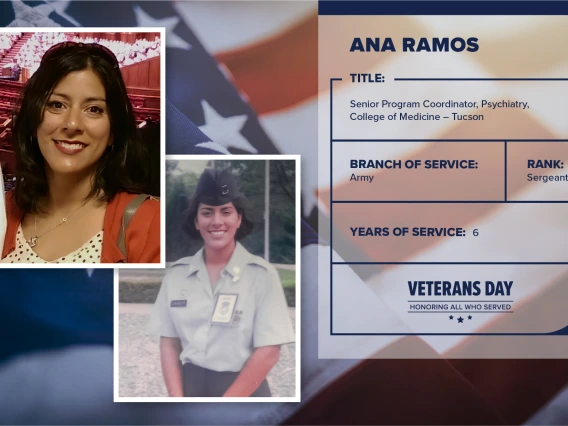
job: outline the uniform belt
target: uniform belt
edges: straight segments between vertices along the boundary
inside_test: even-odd
[[[221,372],[201,367],[191,363],[185,363],[183,366],[183,374],[182,372],[184,396],[189,397],[222,397],[225,392],[237,378],[240,372],[221,371]],[[270,397],[271,395],[266,378],[251,397]]]

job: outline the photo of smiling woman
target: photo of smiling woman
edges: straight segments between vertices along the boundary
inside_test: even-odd
[[[149,194],[147,172],[148,155],[139,134],[132,105],[129,99],[116,56],[101,44],[71,42],[67,41],[53,46],[45,53],[37,70],[26,84],[14,118],[12,143],[16,159],[16,187],[6,194],[7,228],[2,254],[2,263],[156,263],[160,261],[160,208],[157,199],[142,194]],[[126,208],[135,212],[125,230],[123,223]]]
[[[275,266],[261,257],[252,254],[239,242],[252,231],[245,195],[240,192],[229,168],[221,169],[206,168],[201,175],[184,216],[183,229],[191,238],[202,240],[202,247],[195,255],[176,260],[166,273],[152,311],[151,324],[154,332],[160,336],[160,354],[163,377],[170,397],[271,397],[271,392],[266,377],[279,360],[281,345],[294,342],[295,338],[286,300],[279,274]]]

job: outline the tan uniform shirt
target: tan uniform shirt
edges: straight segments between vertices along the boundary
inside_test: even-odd
[[[203,260],[203,248],[195,256],[183,258],[174,263],[165,276],[152,313],[151,324],[152,331],[161,336],[179,338],[182,346],[180,360],[184,363],[189,362],[202,367],[217,371],[240,371],[255,348],[294,342],[294,334],[282,286],[276,268],[261,258],[251,254],[238,242],[230,260],[222,271],[220,278],[214,289],[210,285],[208,273]]]

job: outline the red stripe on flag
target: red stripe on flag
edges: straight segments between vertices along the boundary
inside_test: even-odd
[[[297,24],[281,34],[237,50],[215,54],[216,59],[225,65],[231,73],[236,86],[249,97],[251,104],[258,114],[263,114],[290,107],[308,98],[317,94],[318,48],[318,34],[317,15],[312,15]]]
[[[380,356],[385,358],[399,357],[402,352],[434,359],[372,359],[364,360],[324,389],[300,408],[285,424],[437,424],[441,425],[452,424],[504,424],[502,419],[483,397],[448,361],[441,359],[439,355],[422,340],[416,337],[406,337],[394,343],[380,352]]]
[[[525,422],[541,408],[558,392],[568,384],[568,359],[496,359],[492,360],[476,359],[453,359],[452,363],[487,399],[503,416],[509,424],[521,424]],[[565,311],[567,274],[558,279],[547,289],[515,309],[515,315],[503,315],[478,332],[499,332],[522,329],[534,331],[536,323],[539,329],[552,331],[558,327],[558,314]],[[566,354],[566,336],[552,336],[496,337],[472,336],[450,351],[447,357],[458,358],[486,356],[489,344],[491,353],[496,356],[500,353],[512,354],[528,357],[535,346],[544,351],[543,345],[555,344],[554,353]]]
[[[312,15],[278,35],[258,42],[242,48],[215,54],[215,58],[229,70],[237,87],[248,96],[251,104],[258,114],[265,114],[292,107],[318,94],[318,16]],[[326,40],[321,44],[320,49],[349,49],[349,45],[345,46],[345,34],[351,33],[363,36],[376,37],[376,25],[371,21],[366,20],[362,23],[358,22],[339,23],[334,34],[323,34],[321,38]],[[403,17],[404,25],[386,22],[381,29],[395,39],[404,36],[410,37],[416,35],[426,36],[429,32],[412,17]],[[354,55],[362,55],[358,59],[364,61],[358,66],[361,73],[395,57],[387,52],[381,52],[378,56],[355,52]],[[336,74],[330,77],[345,75],[353,71],[349,63],[331,65],[327,68],[325,63],[319,63],[320,69],[333,69]],[[326,82],[319,90],[326,90],[330,87]]]

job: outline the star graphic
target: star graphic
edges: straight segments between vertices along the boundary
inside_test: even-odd
[[[453,315],[450,315],[449,318],[451,320],[453,320]]]
[[[191,45],[173,32],[174,29],[180,21],[180,17],[173,16],[168,18],[156,19],[147,14],[139,5],[135,5],[134,10],[138,27],[166,27],[166,46],[172,48],[177,48],[185,50],[191,50]]]
[[[52,6],[56,13],[64,18],[70,22],[74,25],[79,26],[83,26],[79,22],[66,13],[66,10],[72,0],[44,0],[51,6]]]
[[[90,268],[88,269],[86,269],[87,275],[88,273],[89,278],[93,276],[92,275],[94,271],[94,269]]]
[[[458,319],[458,323],[463,323],[463,318],[460,316]]]
[[[230,154],[230,152],[223,147],[213,142],[204,142],[202,143],[196,144],[196,147],[198,147],[210,149],[217,151],[224,154]]]
[[[15,20],[10,23],[7,27],[27,27],[31,26],[38,27],[60,27],[60,25],[48,17],[54,10],[53,7],[47,4],[43,4],[33,7],[27,5],[20,0],[12,0],[12,5],[15,15]]]
[[[223,117],[216,112],[205,100],[201,100],[201,104],[204,111],[205,121],[205,125],[198,128],[214,142],[226,148],[232,147],[255,153],[259,151],[248,142],[248,141],[240,132],[249,117],[245,114],[229,117]]]
[[[468,317],[468,320],[471,320],[472,318],[472,317],[470,314]]]

